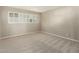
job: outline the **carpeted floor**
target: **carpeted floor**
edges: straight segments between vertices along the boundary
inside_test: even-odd
[[[79,43],[78,42],[74,42],[70,40],[65,39],[54,36],[51,36],[47,34],[41,33],[34,33],[36,34],[26,35],[20,36],[12,38],[11,38],[0,40],[0,52],[3,53],[72,53],[70,52],[74,53],[78,53],[79,51]]]

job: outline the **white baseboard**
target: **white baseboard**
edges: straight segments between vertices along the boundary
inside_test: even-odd
[[[55,36],[66,39],[74,41],[79,43],[79,41],[77,40],[65,37],[55,34],[49,33],[50,32],[40,31],[43,33],[48,34],[54,36]]]
[[[40,32],[51,35],[51,36],[55,36],[66,39],[74,41],[79,43],[79,41],[77,40],[65,37],[55,34],[49,33],[50,32],[40,31],[35,31],[35,32],[23,33],[24,34],[15,35],[11,35],[3,37],[0,38],[0,40],[3,39],[15,37],[25,35],[32,34]]]
[[[35,31],[35,32],[23,33],[24,34],[15,35],[11,35],[5,36],[0,38],[0,40],[3,39],[15,37],[24,35],[33,34],[41,31]]]

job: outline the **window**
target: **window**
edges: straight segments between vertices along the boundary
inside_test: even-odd
[[[9,13],[9,17],[13,17],[13,13]]]
[[[34,14],[29,14],[31,13],[27,14],[29,13],[24,13],[20,12],[22,13],[18,12],[14,12],[10,11],[9,13],[8,11],[8,23],[35,23],[39,20],[38,16]]]
[[[14,13],[14,16],[17,17],[18,17],[18,13]]]

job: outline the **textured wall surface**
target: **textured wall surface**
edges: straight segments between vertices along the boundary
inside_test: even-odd
[[[39,23],[35,23],[34,25],[34,23],[30,24],[8,24],[8,11],[12,11],[11,10],[25,13],[29,13],[33,14],[38,15],[40,16],[40,14],[35,12],[28,11],[14,8],[4,7],[0,7],[0,37],[3,36],[3,37],[6,36],[13,35],[17,35],[31,32],[40,31],[40,29],[43,31],[47,32],[61,36],[74,39],[77,40],[79,40],[79,25],[78,27],[79,23],[79,7],[64,7],[53,10],[51,10],[47,12],[42,13],[41,16],[40,20],[41,18],[41,29],[40,26],[40,21]]]
[[[79,7],[77,7],[79,6],[75,7],[75,12],[76,16],[75,17],[76,19],[74,21],[74,35],[76,40],[79,40]]]
[[[0,10],[0,38],[1,36],[1,31],[2,33],[1,28],[1,7]]]
[[[2,11],[2,14],[0,13],[1,16],[0,15],[1,18],[0,19],[1,23],[3,24],[1,24],[2,28],[1,26],[2,30],[1,33],[2,31],[1,36],[17,35],[18,35],[31,32],[38,31],[40,30],[40,26],[39,28],[40,25],[40,21],[39,23],[32,23],[26,24],[28,23],[22,24],[23,23],[17,24],[9,24],[8,21],[8,11],[12,11],[10,10],[15,11],[16,11],[24,13],[28,13],[38,15],[40,18],[40,14],[38,13],[33,12],[25,10],[18,9],[14,8],[4,7],[0,7],[1,9],[0,8],[1,12],[0,10],[1,13]],[[2,20],[3,21],[1,21],[1,20]]]
[[[40,26],[42,26],[42,30],[46,32],[47,32],[61,36],[74,39],[76,34],[75,29],[74,25],[75,26],[77,26],[73,24],[77,24],[73,22],[77,20],[76,15],[76,11],[74,7],[65,7],[61,8],[58,8],[60,9],[53,10],[46,12],[45,11],[42,15],[42,22],[41,20],[42,25]]]

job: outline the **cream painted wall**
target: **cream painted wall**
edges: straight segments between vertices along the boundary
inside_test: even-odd
[[[75,9],[76,13],[75,11],[76,15],[75,19],[76,18],[74,21],[74,35],[76,40],[79,40],[79,6],[75,7]]]
[[[41,17],[42,17],[42,22],[41,20],[42,26],[41,24],[42,28],[41,26],[42,30],[43,31],[48,32],[54,34],[65,37],[75,39],[76,31],[75,33],[75,29],[74,25],[75,27],[74,23],[75,25],[74,21],[78,18],[76,18],[76,13],[74,12],[76,12],[74,7],[65,7],[61,8],[58,8],[60,9],[53,10],[46,12],[43,13]]]
[[[40,22],[38,23],[26,24],[28,23],[24,24],[9,24],[8,21],[8,11],[13,10],[11,11],[16,11],[26,13],[34,14],[39,16],[40,18],[40,14],[38,13],[25,10],[18,9],[14,8],[5,7],[1,8],[0,6],[0,8],[3,10],[1,11],[0,12],[2,12],[1,16],[2,15],[1,17],[3,18],[0,18],[0,20],[3,20],[1,21],[2,25],[1,23],[2,29],[1,33],[2,31],[1,35],[2,37],[7,36],[14,35],[18,35],[31,32],[35,32],[40,30],[40,26],[39,28],[40,24]]]
[[[2,33],[1,26],[1,7],[0,10],[0,38],[1,36],[1,31]]]
[[[0,7],[0,37],[2,37],[12,35],[17,35],[31,32],[40,31],[40,30],[54,34],[58,34],[57,35],[65,37],[74,39],[79,40],[79,25],[78,27],[79,23],[79,14],[78,10],[79,12],[79,7],[64,7],[53,10],[47,11],[49,12],[45,12],[41,14],[41,19],[40,17],[41,21],[41,27],[40,25],[40,21],[37,25],[37,23],[35,24],[8,24],[8,14],[7,14],[9,10],[12,10],[12,8],[6,7]],[[40,13],[38,13],[30,11],[23,10],[19,9],[13,8],[13,11],[15,11],[27,13],[35,14],[40,16]]]

